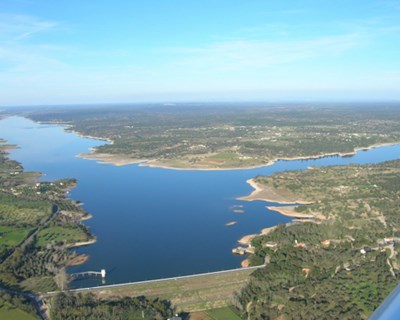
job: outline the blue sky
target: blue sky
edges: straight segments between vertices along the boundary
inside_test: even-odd
[[[0,105],[162,101],[265,100],[400,100],[400,1],[388,0],[216,0],[132,0],[128,1],[74,0],[0,0]]]

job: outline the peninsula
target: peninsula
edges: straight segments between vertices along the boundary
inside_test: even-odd
[[[251,235],[242,241],[243,245],[251,242],[254,253],[247,258],[251,266],[266,263],[267,267],[252,274],[250,282],[238,296],[237,306],[246,318],[259,319],[265,311],[272,318],[290,319],[300,314],[302,318],[312,318],[327,317],[331,319],[346,318],[366,319],[398,283],[400,268],[399,260],[400,238],[398,209],[400,202],[399,192],[400,178],[400,160],[377,164],[323,167],[314,167],[304,171],[289,171],[266,176],[258,176],[249,182],[257,189],[245,200],[262,199],[287,203],[305,203],[297,206],[271,208],[285,214],[298,217],[314,218],[275,227],[257,235]]]
[[[67,129],[88,137],[97,137],[108,142],[89,153],[80,156],[105,163],[124,165],[139,162],[143,165],[178,169],[217,170],[248,168],[268,165],[279,159],[295,159],[316,158],[328,155],[351,155],[358,149],[365,149],[375,146],[400,142],[400,116],[397,111],[398,103],[354,104],[286,104],[248,103],[246,104],[180,104],[173,106],[166,106],[154,104],[139,104],[130,106],[96,107],[91,106],[75,108],[30,108],[12,112],[32,119],[39,122],[61,124]]]

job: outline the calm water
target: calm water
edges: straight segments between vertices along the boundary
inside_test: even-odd
[[[262,228],[289,222],[290,218],[266,209],[267,203],[259,201],[251,202],[237,201],[236,197],[246,195],[253,190],[245,181],[259,174],[264,175],[286,170],[305,169],[309,166],[341,165],[355,163],[373,163],[400,158],[400,146],[381,147],[367,151],[361,151],[351,157],[328,157],[314,160],[280,161],[271,166],[246,170],[212,171],[184,171],[142,167],[135,165],[120,167],[105,165],[75,157],[79,153],[87,152],[90,147],[101,145],[103,141],[83,138],[64,131],[62,127],[38,124],[20,117],[13,117],[0,121],[0,137],[21,148],[11,151],[11,158],[21,162],[26,170],[44,172],[43,181],[69,177],[78,178],[78,186],[69,194],[72,198],[86,203],[84,207],[94,218],[85,222],[98,239],[96,244],[76,250],[90,255],[90,260],[84,265],[72,268],[70,272],[107,269],[107,283],[117,283],[182,275],[239,267],[243,258],[231,255],[231,251],[241,236],[259,232]],[[98,284],[90,280],[76,282],[76,287]],[[231,208],[236,205],[243,205],[244,214],[234,213]],[[237,221],[236,225],[225,227],[226,222]]]

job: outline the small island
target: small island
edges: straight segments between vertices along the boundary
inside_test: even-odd
[[[238,223],[236,222],[238,221],[232,221],[227,223],[226,222],[225,226],[232,226]]]

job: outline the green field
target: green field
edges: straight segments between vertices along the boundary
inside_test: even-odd
[[[53,226],[55,227],[49,227],[40,231],[37,238],[37,246],[43,247],[49,244],[74,244],[72,243],[87,241],[88,238],[85,232],[81,228],[76,227]]]
[[[235,312],[234,313],[230,307],[222,307],[224,308],[220,308],[208,310],[205,313],[213,320],[242,320],[242,318],[240,318]]]
[[[0,248],[4,246],[16,246],[24,240],[24,239],[29,233],[32,229],[32,228],[16,228],[12,226],[0,226]]]
[[[209,159],[213,159],[230,160],[234,160],[238,158],[239,157],[238,154],[230,153],[218,153],[220,154],[213,155],[209,157]]]
[[[25,198],[4,192],[0,192],[0,222],[4,222],[8,224],[20,224],[27,225],[25,224],[37,225],[42,218],[46,217],[51,214],[51,205],[47,202],[33,198]]]
[[[39,319],[19,309],[14,307],[8,303],[4,303],[0,308],[0,319],[9,320],[34,320]]]
[[[7,157],[8,146],[0,146],[0,280],[3,286],[11,286],[30,291],[43,292],[57,289],[54,277],[67,265],[83,261],[81,257],[76,260],[78,254],[68,249],[72,244],[89,240],[90,232],[80,221],[87,213],[79,207],[78,203],[65,197],[67,191],[76,185],[76,179],[65,179],[49,182],[40,182],[37,178],[41,174],[33,172],[24,172],[21,164]]]

